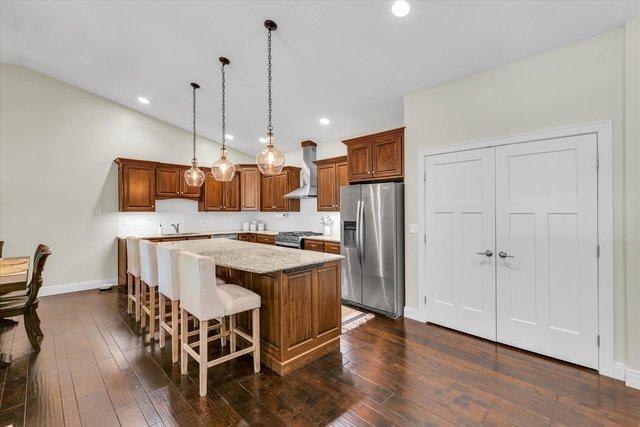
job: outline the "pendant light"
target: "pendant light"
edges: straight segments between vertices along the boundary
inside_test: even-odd
[[[270,20],[265,20],[264,25],[268,31],[268,41],[267,45],[268,61],[268,122],[266,140],[267,138],[267,146],[257,154],[256,162],[262,174],[269,175],[277,174],[281,172],[284,166],[285,160],[284,154],[274,146],[275,139],[273,134],[272,117],[272,95],[271,90],[272,76],[271,33],[277,29],[277,24]]]
[[[201,187],[205,180],[205,173],[199,168],[197,164],[196,151],[196,89],[199,89],[201,87],[196,83],[191,83],[193,91],[193,150],[192,167],[184,172],[184,177],[188,186],[195,187]]]
[[[226,86],[225,79],[225,66],[230,64],[230,60],[224,57],[220,57],[219,60],[221,62],[222,86],[222,148],[221,150],[220,159],[212,165],[212,174],[217,181],[225,181],[227,182],[232,180],[235,174],[236,169],[234,164],[227,159],[227,154],[225,141],[226,139],[225,118],[226,120],[225,111],[225,94],[226,96],[225,87]]]

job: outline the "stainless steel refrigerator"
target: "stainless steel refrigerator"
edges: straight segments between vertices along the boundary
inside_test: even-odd
[[[400,183],[381,183],[343,186],[340,190],[341,218],[341,251],[345,258],[342,263],[342,299],[346,304],[363,307],[390,316],[395,317],[403,315],[404,297],[404,185]]]

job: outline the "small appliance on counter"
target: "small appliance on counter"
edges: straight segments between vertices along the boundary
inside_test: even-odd
[[[252,220],[250,224],[250,231],[256,231],[257,229],[257,220]]]
[[[243,222],[242,226],[242,230],[245,231],[250,231],[250,223],[248,222]]]
[[[264,231],[266,226],[265,223],[261,222],[258,222],[257,227],[258,231]]]

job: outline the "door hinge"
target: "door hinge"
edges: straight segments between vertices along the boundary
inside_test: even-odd
[[[601,257],[600,256],[600,245],[597,245],[596,252],[597,258]]]
[[[600,335],[597,335],[597,346],[600,347]]]
[[[423,181],[426,182],[427,178],[427,174],[428,173],[424,172],[423,177]]]
[[[596,159],[596,169],[599,169],[599,156],[597,156]]]
[[[423,234],[423,240],[425,244],[427,242],[426,235],[427,234]]]
[[[424,303],[426,306],[427,302],[427,298],[428,297],[424,296]]]

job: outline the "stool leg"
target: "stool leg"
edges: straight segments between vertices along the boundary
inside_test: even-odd
[[[146,283],[141,281],[141,291],[140,302],[141,306],[143,306],[146,306],[147,302],[147,285]],[[146,326],[146,314],[142,308],[142,307],[141,308],[141,328],[145,328]]]
[[[132,306],[133,300],[132,302],[131,296],[133,296],[133,279],[132,275],[127,273],[127,294],[126,292],[127,300],[127,314],[132,314],[133,310],[132,311]]]
[[[181,325],[180,346],[181,354],[181,374],[184,375],[187,373],[188,365],[188,356],[185,346],[188,345],[188,323],[187,318],[188,314],[185,309],[181,309],[181,316],[182,320]]]
[[[223,316],[223,317],[219,319],[221,325],[220,330],[220,331],[223,335],[226,331],[226,317]],[[226,336],[224,334],[221,338],[221,346],[226,346],[227,340]]]
[[[155,296],[157,287],[149,287],[150,308],[149,321],[150,322],[149,326],[150,340],[155,340],[155,330],[156,320],[155,322],[156,314],[156,300]]]
[[[140,278],[134,276],[135,288],[135,318],[136,322],[140,322],[141,320],[141,287]]]
[[[236,351],[236,334],[235,330],[236,322],[236,315],[234,314],[230,316],[229,317],[229,322],[230,328],[229,326],[230,336],[230,353],[232,353]]]
[[[206,396],[207,383],[208,353],[208,320],[203,320],[205,321],[200,321],[199,330],[199,388],[200,396],[202,397]]]
[[[252,310],[252,336],[254,349],[253,352],[254,372],[256,373],[260,372],[260,324],[259,309],[257,308]]]
[[[175,300],[176,301],[171,301],[171,328],[172,332],[171,334],[172,356],[172,363],[178,363],[179,347],[179,324],[178,315],[179,305],[179,301]],[[182,321],[186,326],[187,324],[186,320]]]
[[[159,328],[158,332],[159,336],[159,344],[160,348],[164,348],[165,344],[165,330],[162,325],[165,320],[165,298],[163,294],[159,293]]]

